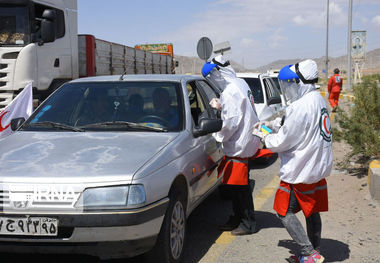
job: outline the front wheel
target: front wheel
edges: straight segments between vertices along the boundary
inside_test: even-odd
[[[175,190],[169,196],[170,200],[168,208],[166,212],[162,226],[155,246],[152,251],[147,254],[147,262],[165,262],[174,263],[181,262],[183,256],[186,232],[186,220],[185,199],[185,195]]]

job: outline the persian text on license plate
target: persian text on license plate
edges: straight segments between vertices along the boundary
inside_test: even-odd
[[[57,236],[58,230],[58,219],[54,218],[40,217],[27,217],[23,218],[17,217],[19,218],[7,217],[0,217],[0,235],[16,235],[39,236]]]

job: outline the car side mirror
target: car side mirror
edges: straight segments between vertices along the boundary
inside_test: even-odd
[[[11,120],[11,129],[12,131],[16,131],[20,126],[21,128],[21,125],[25,122],[25,118],[23,117],[19,117],[21,118],[16,118]]]
[[[220,131],[223,123],[221,119],[213,119],[203,118],[201,119],[200,119],[198,127],[194,128],[193,133],[193,134],[195,138],[209,134],[215,132]]]
[[[268,104],[268,105],[277,104],[281,103],[282,101],[281,102],[281,97],[271,97],[270,99],[269,97]]]
[[[48,9],[44,10],[43,15],[42,14],[43,19],[41,22],[41,38],[43,43],[54,42],[56,38],[56,11],[51,9]]]

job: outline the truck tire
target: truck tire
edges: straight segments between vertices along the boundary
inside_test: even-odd
[[[163,223],[154,248],[145,255],[145,262],[179,263],[182,260],[184,252],[186,229],[186,197],[184,193],[177,189],[174,189],[169,196],[169,205],[165,215]]]

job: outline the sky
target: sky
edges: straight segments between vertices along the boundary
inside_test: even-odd
[[[193,0],[189,1],[173,0],[147,0],[143,1],[121,0],[78,0],[78,34],[91,34],[98,38],[130,46],[149,43],[173,43],[175,54],[185,56],[197,56],[196,47],[199,39],[206,36],[215,44],[227,41],[231,44],[231,51],[225,56],[249,68],[262,66],[279,59],[314,58],[325,56],[326,52],[326,20],[327,0]],[[367,30],[367,52],[380,47],[380,0],[353,0],[353,11],[352,30]],[[329,56],[336,57],[347,54],[348,16],[349,0],[329,0],[330,4],[329,29]]]

